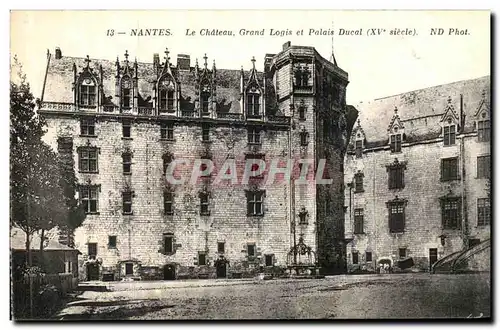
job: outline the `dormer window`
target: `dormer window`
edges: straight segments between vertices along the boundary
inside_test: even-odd
[[[174,109],[174,91],[172,90],[160,90],[160,112],[173,111]]]
[[[123,78],[122,79],[121,98],[121,102],[122,108],[130,108],[131,106],[131,97],[132,99],[131,84],[130,79],[127,77]]]
[[[490,121],[488,120],[482,120],[477,122],[478,132],[478,141],[481,142],[489,142],[490,140]]]
[[[260,95],[256,93],[251,93],[247,94],[247,112],[249,117],[259,117],[260,115]]]
[[[79,104],[82,106],[95,106],[96,104],[96,87],[94,81],[90,78],[85,78],[81,84],[80,83],[79,92]]]
[[[167,77],[162,80],[159,84],[159,109],[160,113],[174,111],[175,109],[175,87],[173,81]]]
[[[402,137],[403,136],[399,133],[395,134],[392,134],[390,137],[390,147],[391,153],[396,153],[401,152]]]
[[[202,114],[208,114],[209,112],[209,102],[210,96],[209,92],[202,92],[201,95],[201,104]]]
[[[308,87],[310,73],[308,68],[307,66],[305,67],[298,67],[295,72],[295,87]]]
[[[455,145],[456,135],[456,125],[453,124],[451,118],[449,118],[448,121],[448,125],[444,126],[443,129],[443,141],[445,146]]]
[[[362,158],[363,148],[363,141],[361,140],[356,140],[355,143],[355,150],[356,158]]]

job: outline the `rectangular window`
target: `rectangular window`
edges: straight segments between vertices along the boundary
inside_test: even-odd
[[[456,132],[455,125],[451,125],[449,126],[445,126],[444,129],[444,135],[443,133],[444,141],[444,145],[446,146],[453,145],[455,144],[455,140]]]
[[[247,97],[247,109],[248,107],[247,115],[251,117],[259,117],[260,115],[260,95],[258,94],[248,94]]]
[[[82,118],[80,122],[80,127],[81,133],[79,134],[86,136],[95,136],[95,120],[92,118]]]
[[[308,133],[304,131],[300,132],[300,142],[301,146],[307,146],[308,144]]]
[[[247,244],[247,256],[250,257],[255,257],[256,255],[256,247],[254,243],[250,244]]]
[[[204,124],[202,126],[202,141],[206,142],[209,141],[210,141],[210,127],[208,125]]]
[[[125,275],[133,275],[133,263],[126,263],[125,266]]]
[[[130,103],[131,105],[130,99],[131,101],[131,90],[128,88],[123,88],[122,91],[122,107],[125,108],[130,108]]]
[[[87,172],[96,173],[98,170],[98,156],[97,148],[90,147],[88,148],[79,148],[79,171],[82,172]]]
[[[489,120],[486,120],[482,121],[478,121],[478,141],[481,142],[489,142],[490,140],[490,122]]]
[[[163,239],[164,245],[164,249],[165,253],[173,253],[174,249],[173,242],[173,234],[164,234]]]
[[[165,191],[164,194],[164,214],[167,215],[172,215],[173,213],[173,193],[169,191]]]
[[[247,191],[247,215],[252,216],[260,216],[264,214],[263,205],[265,191]]]
[[[306,110],[305,106],[300,106],[299,109],[299,118],[300,120],[304,120],[306,119],[305,112],[306,114]]]
[[[161,139],[169,140],[173,140],[174,138],[174,127],[173,123],[161,123],[160,131],[161,137]]]
[[[97,243],[88,243],[88,255],[93,257],[97,256]]]
[[[217,246],[217,250],[219,254],[224,254],[225,252],[225,242],[218,242]]]
[[[487,198],[479,198],[477,201],[477,217],[478,215],[477,224],[479,226],[486,226],[490,225],[491,219],[491,215],[490,200]]]
[[[363,141],[359,140],[355,141],[355,150],[356,158],[362,158],[362,154],[363,150],[362,145]]]
[[[96,186],[80,186],[80,200],[86,214],[90,214],[99,212],[98,211],[98,187]]]
[[[402,138],[401,134],[395,134],[390,136],[390,147],[391,153],[394,153],[401,152],[401,146]]]
[[[404,232],[405,222],[404,203],[398,202],[394,202],[389,204],[389,228],[391,233],[399,233]]]
[[[201,266],[205,266],[206,264],[206,252],[198,252],[198,265]]]
[[[269,267],[273,266],[273,257],[272,253],[271,255],[267,254],[269,255],[265,255],[265,266]]]
[[[352,252],[352,263],[354,264],[358,264],[359,262],[359,253],[357,252]]]
[[[399,258],[402,259],[406,258],[407,256],[407,249],[405,248],[399,248]]]
[[[95,106],[96,104],[96,88],[95,86],[85,85],[80,85],[80,105],[85,106]]]
[[[392,166],[388,168],[389,176],[389,189],[400,189],[404,188],[404,167],[400,166]]]
[[[366,252],[365,255],[366,262],[372,262],[372,252]]]
[[[175,110],[174,107],[174,92],[173,90],[169,90],[161,89],[159,95],[160,93],[160,99],[159,108],[160,112],[172,111]]]
[[[360,173],[356,174],[355,174],[354,178],[355,182],[355,192],[362,192],[364,191],[363,186],[363,175]]]
[[[360,234],[364,233],[364,216],[363,209],[361,208],[356,208],[354,211],[354,233],[356,234]]]
[[[443,229],[461,229],[461,217],[460,208],[461,204],[458,198],[448,199],[442,200],[442,225]]]
[[[208,194],[201,194],[200,197],[200,215],[210,215],[209,206],[209,198]]]
[[[130,138],[131,136],[131,122],[129,121],[123,121],[122,124],[122,136],[125,138]]]
[[[209,112],[209,100],[210,94],[208,93],[202,93],[201,96],[201,101],[202,113],[203,115],[207,115]]]
[[[260,130],[256,128],[250,127],[248,129],[248,143],[251,144],[261,144],[260,134]]]
[[[123,214],[132,214],[132,192],[124,192],[122,193],[123,207]]]
[[[478,156],[477,159],[477,178],[489,178],[490,176],[490,167],[491,169],[490,160],[490,155],[485,155],[487,156]]]
[[[132,158],[130,153],[124,153],[122,156],[123,174],[128,175],[132,174],[131,173],[131,169],[132,163],[131,158]]]
[[[449,158],[447,159],[442,159],[441,162],[441,177],[442,181],[458,180],[459,179],[458,166],[458,158]]]
[[[117,246],[117,236],[108,236],[108,248],[116,248]]]

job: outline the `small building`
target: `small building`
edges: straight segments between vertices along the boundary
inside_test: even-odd
[[[30,245],[32,256],[32,266],[40,266],[45,274],[72,274],[76,286],[78,275],[78,256],[80,253],[77,249],[69,247],[60,243],[54,238],[50,238],[45,241],[43,250],[44,258],[43,266],[40,255],[40,236],[34,235],[31,240]],[[26,236],[22,231],[15,228],[11,230],[10,244],[11,250],[12,270],[14,274],[26,264],[27,257],[26,244]]]

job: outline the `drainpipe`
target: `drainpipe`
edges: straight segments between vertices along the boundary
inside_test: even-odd
[[[461,170],[460,174],[461,194],[461,222],[463,245],[464,249],[468,248],[468,227],[467,218],[465,212],[466,209],[465,204],[466,201],[465,196],[466,191],[465,184],[465,174],[466,176],[465,167],[465,136],[461,133],[460,146],[460,160]],[[463,96],[461,93],[460,98],[460,122],[461,124],[460,129],[460,133],[464,132],[463,125],[464,127],[463,112]]]

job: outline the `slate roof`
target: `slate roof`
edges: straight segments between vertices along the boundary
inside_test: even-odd
[[[451,103],[456,113],[460,114],[460,95],[463,94],[463,109],[465,116],[464,132],[472,131],[476,113],[483,99],[483,91],[485,100],[490,100],[490,75],[479,78],[461,81],[422,89],[377,99],[367,102],[361,102],[355,106],[359,112],[358,118],[366,139],[366,147],[374,147],[387,144],[388,138],[388,128],[395,113],[394,110],[397,106],[397,112],[403,124],[407,142],[439,137],[441,133],[440,119],[445,112],[448,103],[448,98],[451,98]],[[359,124],[355,124],[353,129],[357,129]]]
[[[74,99],[72,87],[74,82],[73,65],[75,63],[78,75],[86,65],[86,58],[66,56],[56,59],[54,55],[49,56],[42,101],[72,103]],[[240,80],[241,70],[217,69],[216,74],[217,111],[237,113],[241,113],[240,104]],[[137,62],[139,102],[139,106],[150,106],[154,95],[153,87],[156,83],[157,75],[153,63],[145,63]],[[105,104],[111,104],[118,105],[115,97],[116,69],[115,61],[91,58],[89,64],[95,74],[99,75],[101,64],[103,72],[103,88],[106,100]],[[174,65],[171,70],[180,82],[181,94],[181,109],[194,109],[195,91],[195,68],[190,66],[190,70],[177,70]],[[244,74],[244,84],[248,83],[251,71],[246,70]],[[258,71],[257,76],[259,83],[263,87],[263,73]],[[120,61],[121,68],[125,67],[125,61]],[[130,60],[129,67],[133,69],[134,63]],[[211,64],[207,69],[212,70]],[[200,64],[200,71],[204,66]]]

